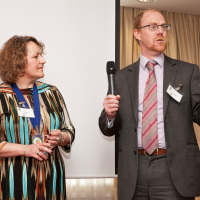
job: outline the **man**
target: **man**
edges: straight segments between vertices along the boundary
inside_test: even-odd
[[[167,37],[167,32],[170,28],[161,13],[155,10],[147,10],[135,17],[134,24],[134,36],[140,45],[141,51],[140,59],[131,65],[121,70],[116,73],[116,85],[118,96],[108,95],[104,100],[104,109],[99,119],[100,130],[106,135],[109,136],[119,133],[118,172],[118,200],[177,200],[182,199],[187,200],[191,200],[200,195],[200,154],[193,127],[193,122],[200,124],[200,75],[198,66],[177,60],[172,59],[162,54],[166,47]]]

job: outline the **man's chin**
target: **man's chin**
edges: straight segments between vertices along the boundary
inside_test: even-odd
[[[151,49],[157,52],[161,53],[165,50],[166,46],[167,45],[158,45],[160,46],[155,46]]]

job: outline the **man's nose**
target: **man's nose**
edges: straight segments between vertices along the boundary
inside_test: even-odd
[[[164,30],[163,30],[162,26],[158,26],[157,33],[162,34],[163,34]]]

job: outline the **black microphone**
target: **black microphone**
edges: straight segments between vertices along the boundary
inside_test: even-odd
[[[114,95],[116,95],[115,86],[115,65],[114,61],[108,61],[107,64],[107,70],[108,80],[109,88],[108,93]]]

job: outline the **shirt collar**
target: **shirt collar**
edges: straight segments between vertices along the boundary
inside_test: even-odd
[[[157,57],[152,60],[155,60],[162,69],[164,66],[164,54],[162,53]],[[149,59],[148,59],[141,54],[140,55],[140,65],[144,71],[146,69],[146,65],[148,61],[149,63]]]

